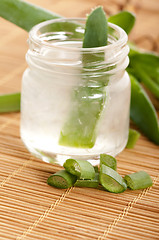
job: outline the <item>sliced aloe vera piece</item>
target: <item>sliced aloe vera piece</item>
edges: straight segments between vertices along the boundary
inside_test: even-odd
[[[116,171],[109,167],[103,164],[102,165],[99,177],[101,185],[108,191],[114,193],[120,193],[126,190],[127,188],[127,186],[124,180]]]
[[[20,97],[21,97],[20,93],[12,93],[10,94],[0,95],[0,113],[13,112],[21,111],[20,110]]]
[[[80,180],[82,179],[77,179],[77,180],[74,185],[76,187],[84,187],[93,188],[97,188],[99,184],[99,173],[95,173],[95,178],[93,179],[86,179]]]
[[[107,166],[111,168],[116,171],[117,169],[117,162],[115,158],[109,155],[105,154],[100,154],[100,165],[102,168],[102,164]]]
[[[81,160],[67,159],[64,164],[65,165],[63,165],[66,170],[67,171],[72,174],[75,175],[80,179],[94,179],[95,175],[95,171],[93,166],[89,162],[85,160]]]
[[[99,171],[98,166],[94,166],[95,173],[98,173]]]
[[[133,149],[135,145],[140,136],[140,133],[137,131],[133,129],[129,129],[129,134],[127,143],[126,148],[132,149],[132,147]]]
[[[61,170],[57,172],[49,177],[47,180],[48,185],[53,186],[57,188],[66,189],[73,186],[77,179],[77,177],[69,173],[65,170]]]
[[[128,187],[133,190],[143,189],[148,187],[152,186],[153,183],[151,178],[149,174],[147,172],[143,171],[138,171],[140,172],[136,172],[125,176],[124,178],[126,182]]]

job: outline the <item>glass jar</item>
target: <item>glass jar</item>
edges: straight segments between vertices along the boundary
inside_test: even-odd
[[[31,153],[47,162],[62,164],[66,159],[70,158],[88,160],[94,165],[98,164],[100,153],[106,153],[115,156],[124,149],[127,142],[129,125],[130,87],[130,82],[128,74],[125,70],[129,62],[128,57],[129,48],[127,45],[127,34],[119,27],[109,22],[108,33],[109,31],[108,44],[109,45],[95,48],[82,48],[82,41],[84,33],[85,23],[85,19],[66,19],[62,18],[41,23],[35,26],[29,33],[29,49],[26,55],[28,66],[23,75],[21,103],[21,138],[28,149]]]

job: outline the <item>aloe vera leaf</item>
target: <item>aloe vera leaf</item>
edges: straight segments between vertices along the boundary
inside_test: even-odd
[[[63,189],[66,189],[73,186],[77,179],[77,177],[69,173],[65,170],[61,170],[57,172],[49,177],[47,180],[48,185]]]
[[[101,170],[99,175],[99,179],[102,186],[108,191],[115,193],[120,193],[126,190],[127,188],[126,182],[124,180],[116,171],[109,167],[103,164],[102,163]]]
[[[124,178],[127,184],[127,186],[133,190],[143,189],[149,187],[153,185],[153,184],[152,180],[150,176],[147,172],[143,171],[138,171],[140,172],[136,172],[125,176]]]
[[[105,94],[103,94],[103,90],[101,89],[92,89],[89,87],[82,87],[82,89],[80,88],[76,90],[77,92],[77,97],[75,97],[73,101],[72,99],[71,112],[70,111],[68,115],[69,115],[62,128],[60,135],[59,143],[60,145],[76,147],[87,148],[92,148],[94,145],[96,138],[96,126],[101,114],[105,100]],[[96,94],[98,95],[97,99],[92,97]],[[100,94],[100,99],[99,97]]]
[[[130,59],[130,63],[128,69],[128,71],[131,71],[133,75],[149,89],[158,99],[159,97],[159,55],[158,55],[154,53],[143,53],[136,50],[136,52],[132,52],[129,57]]]
[[[151,69],[157,69],[155,68],[159,69],[159,55],[157,53],[149,52],[141,52],[137,47],[136,50],[137,52],[137,48],[138,50],[138,52],[133,53],[129,54],[130,59],[132,60],[131,63],[133,66],[133,63],[137,62],[141,64],[142,65],[144,65]]]
[[[95,171],[93,166],[88,161],[84,160],[67,159],[64,164],[65,165],[63,165],[66,170],[67,171],[72,174],[76,176],[80,179],[94,179],[95,175]]]
[[[0,16],[13,23],[17,25],[27,31],[30,31],[31,28],[37,24],[44,21],[61,17],[55,13],[53,13],[43,8],[41,8],[35,5],[22,0],[0,0]]]
[[[103,165],[105,165],[111,168],[116,171],[117,169],[117,162],[115,158],[109,155],[105,154],[100,154],[100,167]]]
[[[144,50],[139,48],[131,42],[128,43],[128,44],[130,48],[129,57],[130,62],[128,67],[127,70],[130,74],[134,76],[138,81],[143,83],[151,92],[152,94],[158,98],[159,98],[159,56],[157,53],[153,52],[147,52]]]
[[[54,13],[43,8],[41,8],[35,5],[22,0],[3,0],[1,1],[0,2],[0,16],[14,23],[20,27],[27,31],[30,31],[32,27],[33,27],[37,24],[44,21],[54,19],[61,18],[61,16]],[[63,22],[61,23],[57,22],[56,24],[47,26],[47,31],[60,31],[64,26],[66,31],[74,33],[72,37],[81,37],[80,33],[75,31],[75,30],[79,25],[80,24],[69,22]]]
[[[142,67],[138,66],[135,69],[135,75],[137,78],[138,79],[148,88],[155,97],[159,99],[159,84],[154,81],[153,80]]]
[[[133,27],[135,23],[136,17],[134,16],[136,15],[128,11],[122,11],[118,13],[118,14],[110,16],[108,19],[108,21],[119,26],[128,34],[129,34]]]
[[[134,76],[133,76],[129,74],[131,82],[131,97],[130,112],[130,116],[131,118],[145,135],[152,141],[158,145],[159,145],[159,127],[157,115],[154,107],[146,93]]]
[[[83,48],[87,48],[103,46],[107,45],[107,22],[106,18],[105,13],[101,7],[99,7],[92,11],[92,12],[88,17],[86,22],[84,38],[83,43]]]
[[[95,173],[98,173],[99,171],[98,166],[94,166]]]
[[[0,113],[15,112],[21,111],[20,110],[20,93],[10,93],[12,94],[8,94],[0,95]]]
[[[133,149],[135,145],[140,136],[140,133],[137,131],[133,129],[129,129],[129,134],[127,143],[126,148],[132,149],[132,147]]]
[[[103,77],[98,77],[94,78],[94,86],[96,83],[97,87],[90,86],[90,76],[82,79],[83,86],[74,89],[74,97],[73,95],[71,110],[68,115],[68,119],[65,121],[60,134],[59,143],[61,145],[74,147],[87,148],[91,148],[94,146],[96,139],[96,134],[97,124],[102,112],[105,102],[106,96],[105,87],[108,82],[107,78],[105,76],[105,82],[103,81]],[[107,22],[105,14],[102,8],[100,6],[94,10],[90,14],[87,19],[84,37],[83,43],[83,47],[98,47],[102,46],[107,43]],[[83,71],[87,71],[90,67],[86,68],[89,64],[98,59],[98,61],[103,61],[103,53],[95,55],[96,54],[83,54],[82,58],[83,62]],[[92,25],[96,25],[94,29],[92,29]],[[94,32],[92,37],[92,31]],[[90,42],[90,38],[92,39]],[[86,74],[86,72],[83,73]]]
[[[77,179],[77,180],[74,185],[76,187],[84,187],[93,188],[97,188],[99,184],[99,173],[95,173],[95,175],[94,179],[86,179],[80,180],[82,179]]]

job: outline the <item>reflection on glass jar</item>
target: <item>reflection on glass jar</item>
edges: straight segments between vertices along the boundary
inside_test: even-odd
[[[98,164],[99,154],[106,153],[115,156],[124,149],[127,141],[129,124],[130,86],[129,76],[125,70],[128,64],[128,56],[127,35],[122,29],[115,25],[109,23],[109,45],[96,48],[82,48],[82,42],[84,31],[85,19],[59,19],[57,20],[52,20],[36,25],[31,31],[29,35],[29,49],[26,56],[28,67],[24,73],[22,85],[21,116],[21,136],[24,143],[31,153],[47,162],[54,162],[62,165],[64,161],[68,158],[82,159],[91,161],[94,165]]]

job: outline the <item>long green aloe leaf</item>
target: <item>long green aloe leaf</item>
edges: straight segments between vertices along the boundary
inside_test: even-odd
[[[31,28],[37,24],[44,21],[52,19],[62,17],[53,12],[52,14],[52,12],[45,9],[32,4],[22,0],[0,0],[0,16],[9,21],[17,25],[23,29],[27,31],[30,31]]]
[[[82,86],[75,88],[73,96],[71,106],[71,110],[68,114],[68,117],[64,123],[64,125],[62,128],[60,136],[59,143],[61,145],[73,147],[87,148],[91,148],[94,146],[96,139],[96,134],[98,122],[102,112],[105,102],[106,96],[105,87],[108,82],[106,76],[104,80],[102,76],[96,77],[92,84],[97,87],[92,87],[90,84],[90,76],[86,77],[88,78],[81,79]],[[102,8],[98,7],[88,16],[86,24],[83,45],[84,48],[95,47],[99,47],[107,44],[107,20],[104,12]],[[94,54],[93,53],[89,54],[83,54],[82,58],[83,62],[83,73],[85,77],[85,75],[89,64],[98,59],[99,62],[101,62],[105,59],[103,53]],[[100,75],[100,72],[97,74]]]
[[[147,95],[143,88],[142,88],[140,84],[136,79],[136,78],[131,75],[130,74],[131,84],[131,97],[130,116],[131,118],[136,124],[140,129],[150,140],[159,145],[159,126],[157,116],[155,109]]]
[[[146,53],[142,52],[135,50],[137,51],[131,51],[129,55],[130,61],[129,67],[128,70],[141,82],[154,94],[154,96],[158,98],[159,100],[159,55],[158,55],[154,53]]]

